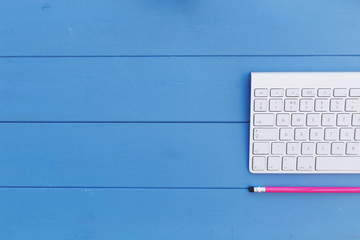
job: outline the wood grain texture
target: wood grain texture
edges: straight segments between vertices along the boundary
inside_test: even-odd
[[[281,0],[274,2],[263,0],[201,0],[197,1],[125,0],[95,0],[79,1],[67,0],[63,1],[53,0],[18,0],[14,1],[2,1],[0,5],[0,56],[39,55],[194,55],[268,55],[360,54],[360,47],[358,43],[360,36],[360,27],[360,1],[328,0],[311,0],[297,1]]]
[[[194,57],[192,58],[10,58],[0,59],[0,121],[176,121],[213,121],[238,122],[249,121],[249,72],[254,71],[360,71],[360,57],[247,57],[203,58]]]
[[[0,186],[35,186],[55,186],[82,187],[86,186],[113,187],[170,187],[219,188],[246,187],[254,185],[335,186],[353,186],[358,180],[359,176],[355,174],[341,175],[268,175],[253,175],[248,170],[248,124],[204,124],[198,123],[172,124],[99,124],[83,123],[73,124],[69,123],[63,124],[52,123],[44,124],[4,124],[0,125],[0,157],[1,161],[0,176]]]
[[[149,190],[83,189],[0,189],[0,229],[0,239],[36,239],[41,240],[56,239],[134,239],[143,240],[153,239],[164,240],[197,239],[201,240],[246,239],[262,240],[274,236],[279,240],[292,239],[310,240],[315,239],[326,240],[349,239],[356,239],[358,235],[359,224],[358,220],[359,204],[353,204],[360,201],[360,195],[350,194],[335,195],[319,194],[273,194],[252,194],[244,190]]]

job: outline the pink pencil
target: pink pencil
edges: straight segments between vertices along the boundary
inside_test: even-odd
[[[259,193],[263,192],[268,193],[270,192],[275,193],[360,193],[360,187],[272,187],[267,186],[263,187],[249,187],[249,192],[255,192]]]

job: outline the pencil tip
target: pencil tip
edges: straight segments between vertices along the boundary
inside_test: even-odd
[[[254,192],[254,187],[250,187],[248,188],[249,192]]]

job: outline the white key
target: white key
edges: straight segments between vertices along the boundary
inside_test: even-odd
[[[310,140],[322,140],[323,138],[323,130],[320,128],[311,128],[310,131]]]
[[[330,152],[330,144],[326,142],[319,142],[318,144],[317,142],[316,150],[316,154],[321,155],[328,155]]]
[[[296,167],[296,158],[294,157],[283,157],[282,162],[282,169],[285,171],[294,171]]]
[[[345,88],[335,88],[333,94],[335,97],[346,97],[347,95],[347,89]]]
[[[300,102],[300,111],[303,112],[309,112],[313,111],[313,108],[314,104],[312,99],[301,99]]]
[[[315,165],[315,161],[314,157],[298,157],[297,160],[297,170],[302,171],[309,171],[313,170]]]
[[[288,142],[286,147],[287,149],[286,148],[286,153],[289,155],[295,155],[299,154],[300,146],[300,144],[296,142]]]
[[[352,97],[360,97],[360,88],[352,88],[351,90],[350,88],[349,96]]]
[[[360,114],[352,114],[352,125],[355,126],[360,126]]]
[[[254,111],[259,112],[263,112],[267,111],[267,100],[265,99],[255,99],[254,102]]]
[[[355,131],[355,140],[360,140],[360,128],[356,128]]]
[[[253,143],[253,154],[262,155],[269,154],[270,150],[270,144],[267,142],[255,142],[257,143]]]
[[[327,99],[316,99],[315,102],[315,111],[319,112],[323,112],[328,111],[329,108],[328,103],[329,103]]]
[[[331,154],[336,155],[343,155],[345,150],[345,144],[341,142],[335,142],[331,144]]]
[[[270,126],[274,125],[274,114],[265,114],[258,113],[260,114],[254,114],[254,125],[257,126]]]
[[[360,143],[356,142],[350,142],[346,144],[346,154],[351,155],[358,155],[360,152]]]
[[[296,97],[300,95],[300,90],[297,88],[288,88],[290,89],[286,89],[286,96],[289,97]]]
[[[314,97],[315,95],[315,89],[313,88],[306,88],[302,89],[302,96],[305,97]]]
[[[325,131],[325,140],[328,141],[333,141],[338,139],[339,137],[338,129],[336,128],[326,128]]]
[[[349,126],[350,124],[350,114],[337,114],[337,125],[340,126]]]
[[[268,89],[262,88],[257,88],[259,89],[255,89],[254,95],[256,96],[254,97],[266,97],[268,94]]]
[[[348,140],[352,140],[353,134],[354,134],[353,129],[349,128],[341,128],[340,131],[340,140],[344,141]]]
[[[297,111],[298,107],[298,100],[296,99],[285,99],[285,111],[288,112],[293,112]]]
[[[272,144],[272,149],[271,153],[274,155],[283,155],[285,152],[285,143],[281,142],[275,142],[273,143]]]
[[[345,111],[350,112],[355,112],[359,110],[359,103],[358,99],[346,99],[345,104]]]
[[[360,169],[360,157],[340,156],[325,156],[323,157],[317,157],[316,160],[316,170],[321,171],[359,171]]]
[[[306,155],[313,155],[315,151],[315,143],[311,142],[304,142],[303,144],[302,142],[301,149],[301,154]]]
[[[278,140],[278,129],[276,128],[255,128],[253,134],[254,140],[260,141],[258,140]]]
[[[253,162],[252,167],[254,171],[261,171],[265,170],[265,159],[266,161],[265,157],[259,156],[257,157],[253,157]]]
[[[277,126],[288,126],[290,122],[290,115],[288,114],[277,114]]]
[[[296,128],[295,131],[295,140],[300,141],[304,141],[308,139],[308,129],[304,128]]]
[[[268,166],[267,166],[269,171],[276,171],[280,170],[281,166],[281,158],[279,157],[274,156],[270,156],[269,158],[268,156]]]
[[[299,113],[295,113],[297,114],[292,114],[292,126],[301,126],[305,125],[305,114]]]
[[[294,133],[292,128],[281,128],[280,131],[280,140],[292,140],[293,138],[293,133]]]
[[[329,97],[331,96],[331,92],[332,92],[330,88],[321,88],[319,89],[318,90],[318,96],[321,97]]]
[[[344,100],[342,99],[331,99],[330,102],[330,111],[335,112],[340,112],[344,110]]]
[[[307,126],[316,126],[320,125],[320,114],[307,114]]]
[[[282,99],[271,99],[269,102],[269,110],[272,112],[278,112],[282,111]]]
[[[335,114],[322,114],[322,125],[325,126],[331,126],[335,125]]]
[[[270,91],[270,96],[273,97],[282,97],[284,94],[284,90],[280,88],[272,88]]]

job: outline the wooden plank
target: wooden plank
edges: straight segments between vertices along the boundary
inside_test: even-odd
[[[237,55],[241,54],[252,55],[344,54],[360,54],[360,47],[358,43],[360,36],[360,18],[359,11],[360,3],[356,1],[330,0],[314,0],[295,1],[281,0],[274,2],[263,0],[254,1],[250,0],[240,1],[236,0],[166,1],[127,0],[114,0],[63,1],[49,0],[45,2],[41,0],[18,0],[16,1],[3,1],[0,5],[0,56],[39,55],[192,55]]]
[[[143,187],[242,187],[247,187],[253,185],[281,185],[338,186],[352,186],[358,179],[358,175],[269,175],[253,175],[248,170],[248,124],[198,124],[194,123],[178,124],[90,124],[59,124],[55,123],[47,124],[4,124],[0,125],[0,159],[1,163],[0,174],[0,186],[82,186]]]
[[[249,72],[254,71],[360,71],[360,57],[253,57],[199,58],[192,58],[13,58],[0,59],[0,121],[249,121]]]
[[[35,239],[39,240],[58,239],[135,239],[139,240],[146,239],[200,239],[228,240],[233,239],[277,239],[281,240],[290,239],[315,239],[324,240],[357,238],[360,233],[360,228],[358,219],[360,195],[352,194],[335,194],[330,196],[326,194],[269,194],[265,195],[248,193],[244,190],[150,190],[86,189],[0,189],[0,229],[0,239]]]

